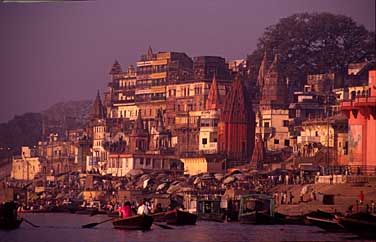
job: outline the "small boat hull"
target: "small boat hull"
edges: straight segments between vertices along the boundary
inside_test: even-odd
[[[197,220],[197,215],[187,212],[178,210],[172,210],[174,211],[166,212],[165,217],[167,224],[174,225],[195,225]]]
[[[166,213],[169,213],[167,212],[159,212],[161,213],[156,213],[149,215],[153,217],[153,221],[156,222],[165,222],[166,220],[166,216],[165,218]]]
[[[308,216],[306,216],[306,219],[313,225],[321,228],[327,231],[343,231],[344,227],[334,218],[335,219],[320,218]]]
[[[225,215],[223,214],[217,214],[211,213],[213,214],[201,214],[199,217],[200,220],[216,222],[222,222],[222,224],[225,220]]]
[[[126,218],[114,219],[113,221],[113,225],[115,229],[130,230],[149,230],[152,224],[153,220],[154,219],[150,216],[146,215],[135,215],[137,216],[133,216]]]
[[[354,214],[346,217],[336,216],[336,217],[341,225],[347,230],[361,236],[369,238],[376,238],[376,217],[372,215],[360,213],[358,214]]]
[[[239,223],[244,224],[274,224],[274,218],[270,216],[267,212],[263,213],[264,212],[253,212],[251,213],[243,214],[240,216],[239,217]]]
[[[23,220],[21,217],[20,219],[12,220],[8,220],[0,219],[0,230],[11,230],[19,228],[19,227],[23,221]]]

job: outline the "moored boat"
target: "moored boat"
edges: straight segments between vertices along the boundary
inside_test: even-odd
[[[167,212],[160,212],[158,213],[150,214],[150,216],[152,216],[154,222],[165,222],[166,220],[165,216]]]
[[[4,204],[0,204],[0,229],[3,230],[8,230],[17,229],[20,225],[22,223],[23,219],[18,217],[17,212],[17,204],[13,202],[7,202]]]
[[[376,217],[372,215],[365,213],[358,213],[347,216],[336,216],[336,219],[338,219],[339,223],[347,230],[354,233],[365,237],[376,238]]]
[[[224,211],[222,211],[220,206],[221,200],[215,200],[203,199],[197,201],[197,211],[198,219],[208,221],[220,222],[224,222],[225,220],[226,215],[225,215]]]
[[[239,222],[245,224],[271,224],[275,223],[274,212],[274,204],[271,196],[260,194],[251,194],[249,195],[245,195],[241,197],[240,205],[239,218]]]
[[[18,218],[16,219],[8,220],[4,219],[0,219],[0,229],[3,230],[11,230],[16,229],[20,226],[23,221],[23,219],[22,218]]]
[[[179,210],[177,209],[178,210],[173,210],[165,213],[165,219],[167,223],[167,224],[174,225],[196,225],[197,215],[184,211]]]
[[[154,219],[150,216],[146,215],[137,215],[126,218],[113,219],[113,225],[115,229],[134,230],[149,230],[152,224],[153,220]]]
[[[306,215],[306,219],[308,220],[309,224],[314,225],[328,231],[343,231],[344,228],[335,217],[336,216],[332,214],[318,210],[316,212],[312,212]]]
[[[315,217],[306,216],[306,218],[311,224],[321,228],[328,231],[343,231],[344,227],[340,224],[338,220],[334,219],[317,218]]]

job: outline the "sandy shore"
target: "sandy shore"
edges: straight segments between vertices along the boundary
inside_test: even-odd
[[[287,195],[291,191],[294,197],[292,205],[283,205],[277,204],[275,211],[281,213],[292,216],[295,215],[301,215],[319,209],[323,211],[332,212],[338,211],[344,214],[350,205],[354,205],[354,212],[356,201],[359,196],[360,191],[363,191],[364,195],[364,203],[358,208],[362,211],[365,211],[367,202],[371,206],[371,200],[376,201],[376,182],[362,186],[356,186],[349,184],[314,184],[310,185],[316,193],[329,194],[334,195],[334,205],[325,205],[320,201],[311,199],[310,193],[304,195],[304,202],[299,202],[301,190],[305,185],[279,185],[270,189],[269,192],[273,193],[279,191],[277,192],[287,191]]]

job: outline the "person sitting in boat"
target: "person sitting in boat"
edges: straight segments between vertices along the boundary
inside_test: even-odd
[[[126,201],[123,206],[122,206],[118,209],[120,216],[120,217],[125,218],[130,217],[131,215],[131,205],[129,201]]]
[[[158,213],[163,212],[162,206],[161,203],[157,203],[156,207],[154,209],[154,213]]]
[[[147,200],[145,199],[140,203],[142,204],[138,207],[137,214],[140,215],[144,215],[142,214],[148,215],[149,213],[149,207],[147,205]]]
[[[17,219],[17,204],[15,202],[11,201],[12,202],[7,202],[3,204],[1,214],[1,218],[5,220],[6,221],[12,221]]]

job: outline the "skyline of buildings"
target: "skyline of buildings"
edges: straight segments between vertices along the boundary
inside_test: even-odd
[[[373,131],[373,103],[368,104],[371,115],[362,114],[365,121],[356,121],[358,116],[351,116],[344,106],[347,101],[374,95],[372,90],[375,62],[349,65],[347,73],[332,73],[308,75],[302,88],[293,85],[281,73],[279,65],[279,56],[275,55],[272,63],[267,67],[266,54],[260,66],[257,80],[247,80],[246,61],[237,61],[237,65],[227,63],[223,57],[207,56],[191,58],[184,53],[166,52],[154,53],[150,46],[147,51],[136,63],[136,67],[128,66],[124,72],[119,62],[115,61],[109,73],[111,79],[102,97],[98,91],[90,112],[90,121],[83,130],[65,130],[69,133],[57,135],[51,134],[48,139],[38,144],[39,151],[34,155],[41,158],[39,171],[59,173],[71,168],[81,171],[96,170],[104,174],[123,176],[133,169],[187,171],[187,166],[194,173],[245,165],[265,169],[269,167],[300,167],[306,165],[354,165],[364,167],[376,166],[371,149],[373,143],[372,136],[365,136],[368,130]],[[15,158],[14,163],[23,174],[17,177],[25,177],[19,158]],[[360,148],[355,139],[367,139]],[[367,154],[359,156],[359,149]],[[350,118],[348,123],[343,111]],[[48,147],[52,148],[48,157]],[[353,125],[365,125],[360,128]]]

